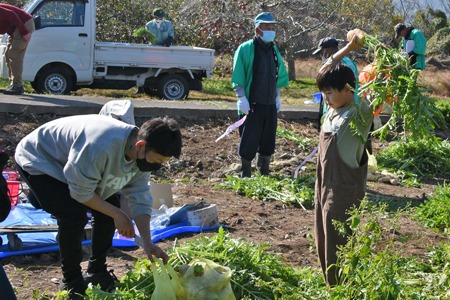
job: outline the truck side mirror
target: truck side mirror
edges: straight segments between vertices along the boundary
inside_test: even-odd
[[[41,28],[41,17],[39,16],[34,16],[33,18],[35,25],[35,30],[37,30]]]

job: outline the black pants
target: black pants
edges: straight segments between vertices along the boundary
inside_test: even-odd
[[[80,264],[82,260],[82,244],[84,228],[88,221],[87,212],[89,208],[81,203],[71,198],[69,188],[67,184],[47,175],[31,175],[22,169],[17,164],[17,168],[23,180],[27,183],[37,199],[42,208],[49,213],[56,217],[58,226],[58,242],[60,250],[62,271],[65,281],[70,281],[82,275]],[[90,273],[106,272],[106,257],[108,249],[112,247],[112,240],[115,230],[115,226],[114,219],[106,215],[95,210],[92,210],[92,235],[92,252],[87,271]],[[120,197],[116,194],[105,200],[116,207],[120,207]]]
[[[239,129],[241,139],[238,152],[241,157],[250,161],[255,157],[257,152],[263,156],[271,156],[274,152],[275,148],[275,144],[277,124],[277,116],[276,105],[259,105],[257,104],[252,106],[250,113],[249,113],[245,122]],[[243,114],[239,117],[242,118]]]

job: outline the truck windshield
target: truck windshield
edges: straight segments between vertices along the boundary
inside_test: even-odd
[[[29,13],[31,12],[30,10],[34,3],[35,3],[40,0],[31,0],[27,2],[23,8],[23,10]]]

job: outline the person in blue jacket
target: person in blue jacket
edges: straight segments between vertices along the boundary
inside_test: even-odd
[[[251,177],[251,162],[258,152],[257,164],[258,170],[262,175],[269,175],[269,166],[271,157],[274,153],[277,124],[277,114],[281,109],[280,88],[289,85],[288,74],[282,58],[278,49],[273,42],[276,35],[275,28],[276,21],[270,13],[265,12],[258,15],[255,19],[255,36],[250,40],[240,45],[236,51],[234,58],[232,81],[238,100],[237,105],[239,116],[248,115],[245,121],[239,129],[241,138],[238,152],[241,158],[242,168],[241,178]]]
[[[157,8],[153,10],[153,15],[154,19],[146,24],[146,29],[153,33],[159,41],[156,41],[156,45],[166,47],[170,47],[173,41],[174,37],[174,29],[172,23],[164,19],[167,15],[162,8]]]
[[[401,49],[406,52],[410,59],[410,64],[416,69],[425,70],[426,67],[424,54],[425,56],[427,40],[421,31],[411,26],[407,26],[402,23],[398,23],[394,28],[395,34],[395,39],[402,37]]]

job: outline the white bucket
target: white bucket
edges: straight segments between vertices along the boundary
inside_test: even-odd
[[[216,207],[215,203],[210,205],[207,205],[201,208],[194,210],[187,211],[187,218],[190,225],[190,226],[213,227],[220,226]]]

